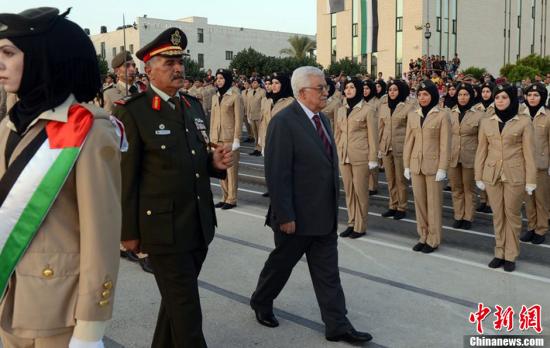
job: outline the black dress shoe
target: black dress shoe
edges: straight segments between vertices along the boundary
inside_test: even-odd
[[[472,225],[472,222],[467,220],[462,220],[461,228],[467,230],[471,229]]]
[[[451,186],[448,185],[444,187],[444,191],[452,191],[452,190]]]
[[[427,244],[425,244],[422,250],[421,251],[421,252],[426,254],[434,252],[437,248],[437,247],[434,248]]]
[[[397,211],[393,218],[394,220],[398,220],[402,219],[406,217],[406,212],[404,211]]]
[[[532,241],[533,238],[535,233],[534,234],[534,230],[527,230],[522,233],[519,239],[523,242],[528,242]]]
[[[350,235],[353,231],[353,227],[348,227],[347,229],[339,234],[340,237],[349,237]]]
[[[262,194],[262,197],[269,197],[269,192],[266,192]]]
[[[415,251],[419,252],[423,250],[423,249],[426,244],[424,243],[419,242],[418,244],[417,242],[417,244],[413,246],[412,250]]]
[[[483,212],[488,214],[492,214],[492,210],[490,206],[487,205],[484,209]]]
[[[272,328],[279,326],[279,323],[273,312],[265,312],[257,310],[254,310],[256,319],[261,325]]]
[[[219,202],[213,206],[216,208],[220,208],[224,206],[225,202]]]
[[[484,210],[485,210],[487,206],[486,203],[480,203],[479,207],[475,210],[478,212],[484,212]]]
[[[373,337],[369,333],[365,332],[359,332],[352,328],[344,333],[338,335],[332,336],[326,336],[327,341],[335,342],[342,341],[350,343],[369,342]]]
[[[462,221],[464,220],[454,220],[452,227],[455,228],[461,228],[462,226]]]
[[[513,272],[515,269],[515,262],[508,261],[504,261],[504,271],[509,272]]]
[[[141,267],[145,272],[153,274],[153,269],[149,259],[149,257],[147,257],[139,259],[139,263]]]
[[[238,205],[234,204],[225,203],[221,208],[223,210],[228,210],[236,207]]]
[[[505,262],[505,260],[503,259],[498,258],[494,257],[488,265],[489,268],[498,268],[502,266]]]
[[[369,196],[377,195],[378,193],[378,191],[376,190],[369,190]]]
[[[356,239],[364,236],[365,234],[366,236],[366,232],[359,233],[359,232],[352,231],[349,236],[349,238],[354,239]]]
[[[397,210],[393,209],[389,209],[389,210],[381,214],[382,217],[391,217],[395,216],[395,215],[397,212]]]
[[[532,244],[542,244],[545,240],[545,236],[534,233],[532,240],[531,239]]]

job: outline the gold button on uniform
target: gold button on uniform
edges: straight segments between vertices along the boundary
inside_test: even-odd
[[[108,290],[112,289],[113,285],[112,281],[107,281],[103,284],[103,288]]]
[[[196,154],[195,150],[193,150],[191,151],[192,155],[195,155]]]
[[[167,148],[166,147],[165,145],[161,145],[161,149],[163,150]]]
[[[200,177],[199,173],[194,174],[196,175],[196,178],[199,178]]]
[[[149,210],[145,213],[150,216],[151,214],[152,216],[152,214],[151,210]]]
[[[104,290],[101,294],[102,298],[107,299],[105,298],[109,298],[111,294],[111,291],[109,290]]]
[[[53,268],[52,270],[49,266],[47,267],[42,271],[42,275],[47,278],[49,278],[53,276],[54,274]]]
[[[109,305],[110,301],[111,300],[106,299],[104,300],[102,300],[98,302],[98,303],[100,307],[104,307],[108,305]]]

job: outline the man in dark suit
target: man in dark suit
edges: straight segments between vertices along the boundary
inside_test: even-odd
[[[296,101],[281,111],[271,120],[268,130],[265,158],[266,183],[272,198],[266,222],[274,230],[275,249],[269,256],[260,275],[257,287],[251,298],[251,305],[255,312],[257,321],[268,327],[278,327],[278,322],[273,313],[273,302],[285,285],[295,265],[305,253],[323,321],[326,327],[325,337],[330,341],[365,342],[373,339],[370,334],[356,331],[348,320],[344,295],[339,276],[337,244],[338,203],[339,187],[338,160],[329,121],[320,111],[327,105],[328,89],[323,73],[315,67],[301,67],[294,71],[291,82]]]
[[[207,252],[208,245],[213,239],[216,220],[209,177],[225,178],[226,171],[232,164],[232,150],[219,146],[212,152],[208,150],[208,132],[202,106],[198,100],[178,91],[183,85],[184,68],[183,56],[187,41],[185,35],[179,28],[169,28],[137,52],[137,57],[146,63],[145,69],[150,80],[150,88],[145,92],[117,101],[115,114],[124,123],[130,148],[122,158],[122,204],[123,208],[122,243],[126,249],[135,252],[143,251],[148,253],[162,298],[157,324],[152,344],[153,348],[207,347],[202,330],[202,319],[197,279]]]

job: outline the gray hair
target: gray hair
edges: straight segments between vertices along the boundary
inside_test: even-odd
[[[323,73],[319,68],[311,66],[304,66],[296,69],[293,73],[291,79],[291,84],[293,92],[295,98],[298,98],[300,90],[306,87],[310,87],[310,77],[314,76],[318,76],[324,79],[325,77]]]

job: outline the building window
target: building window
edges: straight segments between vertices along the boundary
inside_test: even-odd
[[[200,68],[204,68],[204,54],[199,53],[197,59],[199,67]]]
[[[106,49],[105,42],[101,42],[100,44],[101,56],[104,60],[106,56]]]
[[[377,76],[378,71],[377,70],[377,55],[376,53],[372,53],[371,56],[371,76]]]
[[[458,20],[454,19],[452,21],[452,34],[455,34],[456,36],[457,32],[457,21]]]
[[[352,26],[352,36],[354,37],[358,37],[358,23],[353,23]]]
[[[224,59],[228,60],[232,60],[233,58],[233,51],[225,51],[225,56],[226,58]]]
[[[117,52],[117,51],[116,47],[113,47],[112,49],[112,53],[113,57],[116,56]]]
[[[202,28],[198,28],[197,31],[198,39],[198,43],[203,43],[204,41],[204,29]]]
[[[401,78],[403,73],[402,68],[402,62],[397,62],[396,65],[395,78],[397,79]]]
[[[120,52],[121,52],[125,51],[125,47],[124,46],[120,46]]]
[[[437,32],[441,32],[441,17],[437,16],[439,17],[436,17],[436,30]]]
[[[336,26],[332,26],[331,29],[331,39],[336,39]]]
[[[396,31],[398,32],[402,32],[403,30],[403,17],[397,17],[396,20]]]
[[[134,54],[132,53],[134,53],[134,46],[135,45],[131,44],[129,46],[130,53]]]

